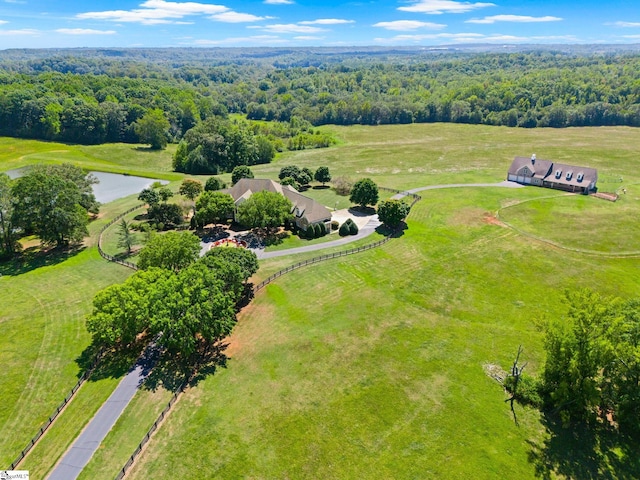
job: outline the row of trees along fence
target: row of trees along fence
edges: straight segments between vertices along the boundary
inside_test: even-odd
[[[100,350],[89,368],[85,371],[71,390],[61,403],[57,407],[53,414],[48,417],[47,421],[43,424],[39,430],[11,465],[9,470],[15,470],[20,463],[44,434],[55,420],[67,404],[71,401],[75,394],[82,385],[90,376],[93,371],[96,367],[102,356],[104,350]]]

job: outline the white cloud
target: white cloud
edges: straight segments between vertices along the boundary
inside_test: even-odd
[[[296,39],[294,40],[311,41],[318,40],[322,40],[326,37],[312,36],[297,36],[292,38]]]
[[[271,25],[267,25],[263,27],[248,27],[251,28],[260,28],[266,31],[274,33],[316,33],[326,31],[326,30],[321,28],[304,25],[296,24],[275,24]]]
[[[632,39],[640,39],[640,34],[638,35],[624,35],[623,38]]]
[[[265,4],[278,5],[285,5],[294,4],[295,2],[291,0],[265,0],[264,2]]]
[[[9,23],[9,22],[4,20],[0,20],[0,25]]]
[[[16,4],[26,4],[27,2],[23,0],[4,0],[5,3]]]
[[[377,27],[384,28],[388,30],[403,31],[409,31],[418,29],[422,28],[439,29],[445,28],[447,26],[443,24],[438,24],[429,22],[425,22],[409,20],[397,20],[399,21],[381,22],[377,23],[372,26]]]
[[[118,33],[113,30],[102,31],[104,30],[84,29],[79,28],[73,29],[69,29],[63,28],[55,30],[58,33],[70,35],[112,35]]]
[[[250,14],[234,12],[235,11],[229,11],[209,16],[210,19],[222,22],[231,23],[241,23],[254,22],[264,20],[272,17],[262,17]]]
[[[311,21],[302,21],[297,23],[304,25],[328,25],[347,24],[351,24],[356,22],[354,20],[338,19],[319,19]]]
[[[223,11],[229,10],[227,7],[220,5],[191,2],[170,2],[163,0],[148,0],[143,3],[140,6],[145,8],[165,11],[181,17],[186,15],[205,14],[214,14]]]
[[[455,13],[464,13],[482,8],[496,6],[492,3],[482,3],[478,2],[474,3],[468,2],[461,2],[450,0],[416,0],[412,6],[400,7],[397,10],[418,13],[432,14]]]
[[[514,15],[496,15],[492,16],[488,16],[481,19],[472,19],[465,21],[465,23],[482,24],[493,24],[497,22],[506,22],[527,23],[550,22],[559,21],[564,20],[560,17],[548,16],[538,17]]]
[[[640,27],[640,22],[634,22],[616,21],[618,22],[608,23],[604,24],[607,25],[611,25],[621,27],[629,27],[633,28]]]
[[[18,30],[0,30],[0,36],[26,35],[30,35],[35,36],[40,34],[40,31],[33,29],[20,29]]]
[[[82,19],[101,20],[128,23],[139,23],[147,25],[152,25],[174,23],[186,16],[193,15],[215,15],[230,11],[230,9],[222,5],[206,4],[194,2],[169,2],[162,0],[148,0],[139,5],[143,8],[128,10],[116,10],[93,12],[89,12],[77,14],[75,18]]]

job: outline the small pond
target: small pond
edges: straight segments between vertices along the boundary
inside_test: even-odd
[[[139,193],[140,191],[158,181],[164,185],[168,183],[168,181],[147,178],[122,174],[118,174],[95,171],[92,171],[88,173],[92,173],[100,182],[92,187],[97,201],[104,204],[132,194]],[[20,177],[25,172],[22,168],[5,172],[12,178]]]

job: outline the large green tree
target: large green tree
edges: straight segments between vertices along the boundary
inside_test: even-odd
[[[197,350],[200,342],[210,344],[229,334],[235,323],[235,306],[237,291],[227,293],[225,281],[216,270],[200,262],[190,265],[179,272],[158,268],[153,268],[137,272],[123,284],[111,286],[98,293],[94,299],[92,312],[87,319],[87,328],[97,344],[116,347],[130,344],[141,334],[159,335],[158,343],[174,354],[187,357]],[[240,281],[239,267],[230,264],[231,270],[236,272],[235,285]]]
[[[95,196],[92,187],[100,181],[92,174],[86,172],[78,166],[68,163],[56,164],[46,165],[42,164],[33,166],[29,168],[29,172],[41,172],[47,175],[60,177],[72,182],[77,185],[81,195],[79,204],[89,212],[93,214],[98,214],[100,205]]]
[[[150,315],[152,332],[162,332],[159,342],[171,352],[189,356],[197,350],[199,340],[210,344],[230,333],[235,323],[235,297],[225,292],[225,282],[217,276],[215,271],[200,263],[196,263],[175,274],[168,277],[160,286],[161,301],[156,302]]]
[[[259,265],[256,254],[250,250],[243,248],[213,248],[206,253],[202,260],[205,264],[213,258],[220,259],[226,263],[234,264],[239,267],[242,275],[243,281],[247,280],[258,271]]]
[[[244,202],[238,206],[236,220],[242,225],[252,228],[278,227],[284,224],[288,220],[292,218],[292,204],[290,200],[278,193],[265,191],[255,193]]]
[[[81,204],[83,197],[81,190],[74,182],[55,174],[51,175],[39,170],[34,170],[13,182],[12,193],[14,200],[13,223],[27,232],[34,232],[45,245],[63,246],[81,241],[88,233],[87,229],[88,219],[87,211]]]
[[[603,297],[587,289],[567,293],[568,313],[566,318],[549,321],[544,325],[546,357],[541,382],[541,388],[546,405],[560,413],[563,423],[568,424],[577,421],[588,421],[599,416],[604,417],[611,414],[621,428],[640,435],[640,299],[625,300]]]
[[[233,168],[231,179],[232,179],[232,184],[236,184],[240,179],[244,178],[253,179],[254,175],[250,168],[245,165],[240,165]]]
[[[172,273],[168,270],[157,268],[151,268],[146,271],[138,271],[123,283],[110,286],[101,291],[94,297],[92,313],[87,317],[87,329],[92,336],[96,344],[108,346],[126,345],[134,341],[139,334],[148,330],[150,326],[150,318],[157,303],[163,301],[164,289],[158,288]]]
[[[191,179],[184,179],[181,184],[179,188],[179,193],[187,198],[193,202],[203,191],[203,186],[201,182],[197,180]]]
[[[350,201],[363,207],[370,205],[375,205],[378,201],[378,187],[370,178],[364,178],[357,181],[352,187],[350,195]]]
[[[314,179],[319,182],[321,182],[323,186],[324,186],[326,182],[330,182],[332,177],[331,176],[329,168],[326,166],[321,166],[316,169],[316,170],[314,174]]]
[[[180,232],[170,231],[163,234],[159,234],[153,235],[147,244],[140,250],[138,262],[138,267],[143,270],[155,267],[162,268],[173,271],[180,271],[196,261],[201,250],[200,239],[191,232]]]
[[[196,224],[201,227],[211,223],[219,223],[224,222],[233,217],[234,207],[235,207],[233,199],[229,194],[213,191],[206,191],[198,199],[196,203]]]
[[[392,228],[396,228],[407,216],[409,214],[410,208],[405,202],[395,199],[392,199],[380,202],[378,206],[378,216],[380,221]]]
[[[170,124],[164,113],[161,109],[154,109],[149,111],[141,118],[136,121],[134,125],[135,134],[139,137],[141,143],[145,143],[150,145],[152,149],[164,149],[168,142],[168,132]]]

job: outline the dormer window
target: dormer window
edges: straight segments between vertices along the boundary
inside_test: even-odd
[[[579,172],[577,175],[577,181],[580,182],[583,180],[584,176],[583,172]]]
[[[555,177],[556,179],[560,179],[562,175],[562,170],[558,169],[555,173]]]
[[[568,172],[567,172],[566,176],[566,180],[571,180],[573,173],[574,172],[570,171]]]

